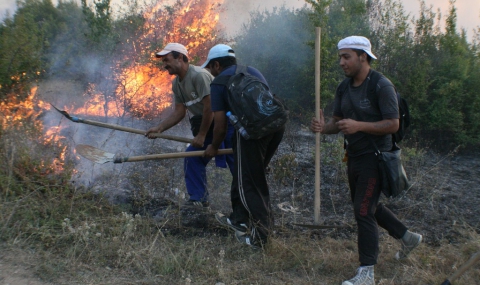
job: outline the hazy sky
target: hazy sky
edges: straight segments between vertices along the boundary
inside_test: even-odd
[[[301,7],[305,4],[304,0],[264,0],[260,1],[256,0],[224,0],[224,6],[228,12],[222,17],[222,21],[229,29],[234,30],[235,27],[239,27],[248,17],[248,11],[253,9],[258,9],[262,10],[269,7],[278,6],[285,2],[287,7],[293,7],[297,8]],[[480,0],[456,0],[455,5],[457,9],[457,26],[460,28],[466,28],[469,39],[473,34],[472,30],[480,25]],[[425,0],[427,6],[433,5],[435,13],[439,7],[443,16],[442,21],[443,23],[448,12],[449,0]],[[412,16],[417,16],[420,7],[419,0],[401,0],[404,6],[406,11],[411,13]],[[8,9],[11,15],[15,8],[15,0],[0,0],[0,15],[2,19]],[[121,2],[120,0],[112,0],[114,4],[116,1]],[[90,4],[93,0],[87,0]],[[52,1],[56,4],[56,0]]]
[[[225,0],[223,5],[227,8],[227,12],[222,21],[226,24],[227,28],[234,29],[234,27],[241,26],[242,22],[248,19],[248,10],[257,9],[263,10],[270,7],[279,6],[285,3],[287,7],[291,7],[300,8],[305,4],[305,0],[264,0],[260,1],[256,0]],[[456,0],[455,6],[457,9],[457,28],[466,28],[467,34],[471,39],[473,33],[473,29],[480,25],[480,0]],[[448,14],[449,0],[425,0],[427,7],[434,6],[433,11],[436,12],[439,7],[442,15],[442,23],[444,23],[446,15]],[[420,7],[420,0],[401,0],[402,3],[407,13],[417,18]],[[236,9],[235,7],[240,7]]]

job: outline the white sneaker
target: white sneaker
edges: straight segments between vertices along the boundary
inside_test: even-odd
[[[407,231],[400,241],[402,246],[401,250],[398,251],[395,256],[395,259],[399,260],[407,257],[410,252],[414,249],[421,243],[422,239],[422,235],[408,231]]]
[[[357,275],[353,278],[349,280],[343,282],[342,285],[375,285],[374,276],[374,267],[373,265],[371,266],[360,266],[357,270]]]

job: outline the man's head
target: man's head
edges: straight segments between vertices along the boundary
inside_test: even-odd
[[[201,67],[209,69],[212,75],[216,76],[224,69],[229,66],[236,64],[236,59],[235,54],[233,50],[230,46],[223,44],[218,44],[211,48],[208,54],[207,59]]]
[[[186,48],[182,44],[176,43],[168,43],[161,52],[156,53],[156,58],[161,58],[165,69],[172,75],[181,75],[181,69],[185,70],[186,65],[188,69],[188,52]]]
[[[339,41],[338,46],[338,52],[340,60],[340,65],[344,71],[347,77],[355,77],[359,72],[363,68],[369,67],[370,63],[372,59],[377,59],[371,50],[371,45],[370,41],[366,38],[361,36],[350,36]]]

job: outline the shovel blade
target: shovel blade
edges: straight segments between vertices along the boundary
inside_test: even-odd
[[[67,119],[72,120],[72,118],[66,111],[62,110],[59,109],[52,104],[50,103],[51,106],[56,110],[67,118]]]
[[[106,152],[91,146],[82,144],[80,144],[76,146],[76,152],[80,155],[89,160],[96,163],[103,164],[105,163],[114,161],[114,158],[115,154]]]

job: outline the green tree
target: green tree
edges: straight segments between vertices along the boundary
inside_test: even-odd
[[[0,27],[0,77],[1,93],[5,94],[15,90],[21,93],[25,83],[38,78],[48,66],[46,58],[44,57],[45,53],[50,47],[51,42],[59,32],[62,19],[50,0],[27,0],[18,2],[18,8],[13,18],[7,18]]]

